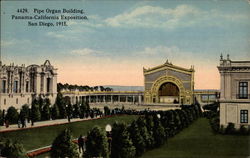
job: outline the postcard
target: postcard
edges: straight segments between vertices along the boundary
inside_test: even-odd
[[[2,0],[1,5],[1,25],[0,80],[0,157],[104,157],[121,158],[140,157],[171,158],[190,157],[194,158],[219,157],[249,157],[250,109],[250,0],[230,0],[107,0],[84,0],[66,1],[62,0],[46,1],[32,1]]]

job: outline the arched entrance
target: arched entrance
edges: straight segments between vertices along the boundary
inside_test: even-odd
[[[159,101],[161,103],[179,103],[179,98],[180,94],[178,86],[171,82],[166,82],[164,83],[160,86],[158,91]]]
[[[182,81],[177,78],[173,76],[164,76],[159,78],[153,83],[152,87],[150,96],[151,95],[152,96],[151,98],[153,103],[164,103],[173,104],[174,102],[177,103],[182,103],[183,97],[184,99],[184,94],[185,90]]]

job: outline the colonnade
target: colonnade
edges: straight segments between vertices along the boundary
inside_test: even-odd
[[[69,97],[70,99],[71,104],[82,103],[82,102],[95,103],[122,103],[137,104],[141,104],[143,101],[143,93],[131,94],[124,94],[120,93],[122,94],[83,94],[85,95],[77,94],[79,95],[73,94],[63,94],[64,97]]]

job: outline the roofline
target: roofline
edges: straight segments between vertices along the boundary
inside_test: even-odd
[[[157,69],[162,67],[167,66],[174,68],[180,69],[188,72],[194,72],[194,69],[191,68],[189,69],[174,65],[172,64],[166,63],[164,64],[150,68],[146,69],[147,68],[144,68],[144,72],[149,72]]]

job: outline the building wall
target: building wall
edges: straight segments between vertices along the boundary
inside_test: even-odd
[[[229,59],[229,55],[228,54],[227,59],[223,59],[222,55],[220,61],[220,66],[218,66],[218,69],[220,73],[221,81],[221,87],[220,92],[221,90],[220,99],[220,125],[227,126],[229,122],[230,123],[234,123],[237,128],[238,128],[242,125],[250,125],[250,94],[250,61],[233,61]],[[243,82],[247,84],[247,88],[246,92],[243,93],[239,91],[239,82]],[[243,110],[247,111],[247,117],[248,119],[246,123],[242,123],[241,120],[242,115],[241,114],[241,110]],[[243,94],[244,98],[238,96],[242,96]]]
[[[241,110],[248,110],[249,113],[250,109],[249,103],[234,103],[230,102],[232,103],[220,103],[220,125],[223,125],[225,128],[228,124],[229,123],[234,123],[236,128],[240,128],[241,125],[249,125],[250,116],[248,113],[248,123],[241,123],[240,119],[241,115]]]
[[[40,65],[32,65],[25,67],[25,65],[17,66],[13,64],[9,65],[0,65],[0,109],[8,109],[8,107],[13,106],[19,109],[22,105],[26,104],[30,105],[33,99],[40,97],[45,98],[49,98],[52,104],[54,104],[57,95],[57,70],[50,63],[47,59],[44,64]],[[50,81],[49,86],[48,83],[48,78]],[[48,86],[49,91],[46,90]]]

